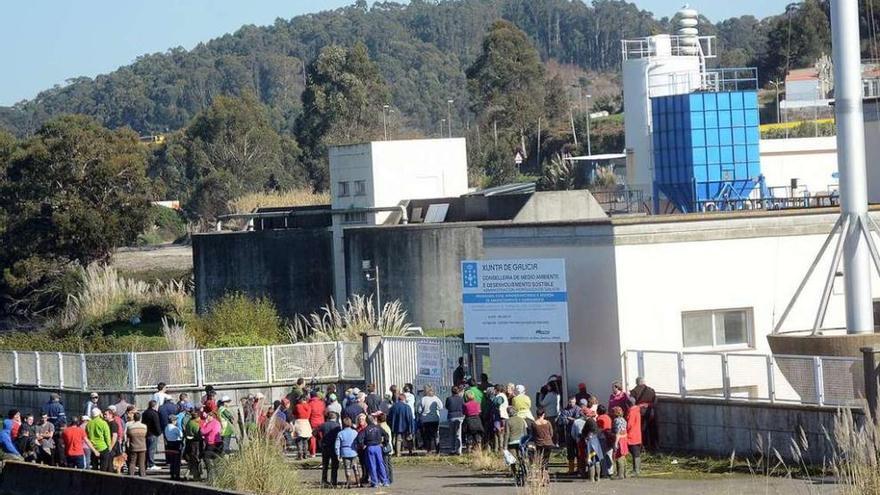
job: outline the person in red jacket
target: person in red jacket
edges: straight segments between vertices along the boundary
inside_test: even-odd
[[[627,442],[629,451],[632,455],[634,476],[638,476],[640,472],[640,455],[642,442],[641,408],[636,405],[634,400],[630,399],[626,417]]]
[[[312,436],[312,430],[310,421],[311,413],[311,407],[308,402],[308,397],[303,394],[293,408],[293,420],[294,440],[297,450],[299,459],[306,459],[309,440]]]
[[[320,433],[319,429],[325,421],[326,404],[320,392],[312,392],[308,404],[310,407],[310,414],[309,421],[314,435],[309,440],[309,450],[310,456],[314,458],[316,455],[318,442],[320,442]]]

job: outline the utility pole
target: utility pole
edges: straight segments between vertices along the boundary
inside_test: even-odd
[[[536,164],[539,171],[541,167],[541,117],[539,117],[537,124],[537,134],[536,157]]]
[[[572,133],[574,144],[576,146],[578,146],[578,140],[576,132],[575,124],[573,116],[573,109],[570,107],[569,109],[570,121]]]
[[[444,128],[447,120],[445,119],[441,119],[439,129],[439,136],[442,140],[444,133]]]
[[[447,122],[448,126],[449,138],[452,138],[452,129],[451,110],[451,106],[454,102],[454,100],[452,99],[448,99],[447,102]]]
[[[307,85],[306,71],[306,67],[305,64],[303,60],[301,60],[302,74],[304,91]]]
[[[387,118],[386,114],[389,108],[389,105],[385,104],[387,105],[383,105],[383,124],[384,136],[384,140],[388,141],[387,119]]]
[[[588,103],[591,101],[592,95],[588,94],[585,95],[585,99],[587,122],[587,147],[588,155],[592,156],[591,145],[591,114],[590,116],[591,105]]]
[[[769,82],[774,85],[775,89],[776,111],[777,123],[781,123],[780,105],[779,92],[779,88],[782,83],[778,80],[774,80]]]

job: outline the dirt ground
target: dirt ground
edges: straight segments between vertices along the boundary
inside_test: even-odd
[[[114,253],[111,263],[121,272],[128,274],[154,274],[160,278],[162,274],[173,274],[191,271],[193,266],[192,249],[191,245],[182,245],[167,244],[163,245],[138,248],[123,248]]]

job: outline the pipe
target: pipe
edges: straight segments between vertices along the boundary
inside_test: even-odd
[[[864,127],[862,101],[858,3],[853,0],[831,0],[832,43],[834,66],[835,96],[835,109],[837,128],[837,143],[841,215],[850,218],[848,229],[841,233],[845,236],[843,261],[847,334],[873,333],[873,323],[870,254],[868,245],[861,233],[862,224],[858,220],[867,214],[867,196]]]
[[[405,205],[396,205],[392,206],[357,208],[329,209],[331,210],[289,210],[274,212],[263,212],[239,213],[223,215],[218,217],[217,230],[222,230],[222,221],[234,219],[246,219],[250,221],[257,218],[275,218],[325,215],[329,214],[334,216],[351,213],[366,213],[389,212],[398,211],[401,215],[401,224],[408,224],[408,213]]]

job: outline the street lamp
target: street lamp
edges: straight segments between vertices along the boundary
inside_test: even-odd
[[[449,135],[450,139],[452,136],[452,131],[451,110],[451,106],[454,102],[454,100],[452,99],[448,99],[447,102],[447,108],[448,114],[447,119]]]
[[[439,129],[440,138],[442,139],[443,137],[443,130],[447,121],[447,119],[441,119]]]
[[[386,114],[389,108],[389,105],[385,104],[387,105],[383,105],[383,124],[384,136],[384,140],[388,140],[387,122],[387,118]]]
[[[591,107],[590,103],[591,101],[592,95],[588,94],[585,97],[585,105],[587,117],[587,135],[586,133],[587,141],[587,149],[589,157],[592,155],[591,148],[591,117],[590,113]]]
[[[781,123],[780,105],[779,92],[780,85],[784,84],[778,80],[774,80],[769,83],[774,85],[775,91],[776,109],[777,123]]]
[[[362,260],[362,269],[365,279],[369,282],[374,282],[374,292],[376,296],[377,312],[377,319],[381,318],[381,314],[382,310],[381,301],[379,281],[379,268],[377,264],[374,267],[371,260]]]

